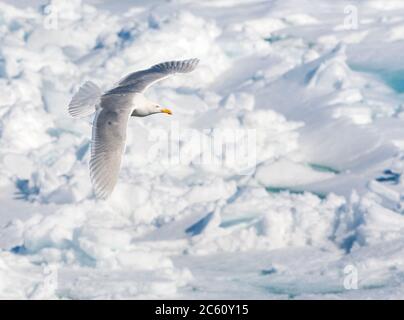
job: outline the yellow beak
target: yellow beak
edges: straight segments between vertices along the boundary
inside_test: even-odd
[[[166,108],[162,109],[161,110],[162,113],[166,113],[170,115],[172,115],[172,114],[171,110],[170,110]]]

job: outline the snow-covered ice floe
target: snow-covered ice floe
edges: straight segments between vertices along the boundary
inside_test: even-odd
[[[404,49],[404,7],[402,1],[326,1],[322,0],[244,1],[61,1],[6,1],[0,2],[0,298],[30,299],[211,298],[306,299],[333,298],[404,298],[404,272],[404,144],[403,69],[400,56]],[[91,119],[73,120],[67,114],[68,103],[81,84],[90,79],[106,90],[125,74],[164,61],[198,56],[201,62],[197,70],[186,77],[175,77],[148,90],[150,97],[173,110],[174,116],[131,119],[128,128],[128,141],[117,188],[109,199],[101,202],[94,197],[88,172]],[[234,133],[222,155],[200,146],[213,141],[223,132]],[[233,162],[230,155],[250,137],[247,161]]]

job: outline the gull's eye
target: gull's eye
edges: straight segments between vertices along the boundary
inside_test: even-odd
[[[159,106],[157,105],[154,107],[159,108]]]

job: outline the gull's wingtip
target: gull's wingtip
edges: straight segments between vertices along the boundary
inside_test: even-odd
[[[188,60],[190,63],[196,66],[199,64],[200,60],[199,58],[192,58]]]
[[[192,59],[183,60],[181,64],[183,69],[182,71],[185,72],[190,72],[194,70],[197,66],[199,64],[200,60],[199,58],[190,58]]]

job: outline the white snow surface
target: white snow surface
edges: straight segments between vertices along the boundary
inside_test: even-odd
[[[5,299],[217,299],[357,299],[404,298],[404,118],[402,53],[404,49],[404,4],[400,1],[265,0],[155,1],[135,0],[48,1],[4,0],[0,2],[0,298]],[[92,191],[88,170],[91,117],[79,120],[68,117],[67,106],[72,96],[85,81],[91,80],[105,90],[128,73],[163,61],[196,57],[202,61],[193,73],[176,76],[149,89],[148,96],[173,111],[174,115],[129,119],[128,140],[118,184],[110,199],[104,201],[96,200]],[[229,161],[211,165],[198,161],[206,152],[197,147],[203,139],[211,139],[217,129],[237,130],[243,135],[252,130],[255,134],[254,165],[241,172]],[[167,138],[175,130],[180,132],[181,163],[172,163],[165,158],[169,148],[163,139],[157,152],[150,149],[150,142],[157,137]],[[345,286],[351,269],[357,277],[357,289]],[[352,7],[358,12],[358,26],[347,25]],[[241,141],[236,139],[228,147],[233,150]]]

